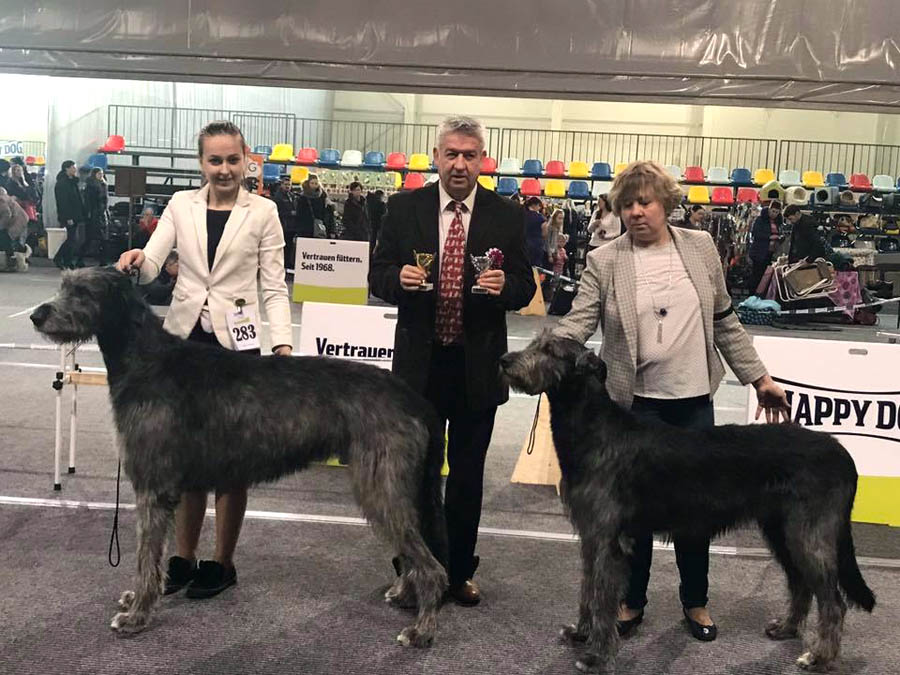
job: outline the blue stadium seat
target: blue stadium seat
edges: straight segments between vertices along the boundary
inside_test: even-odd
[[[612,179],[612,171],[609,163],[603,162],[595,162],[592,167],[591,172],[591,177],[596,180],[611,181]]]
[[[571,181],[568,186],[567,193],[568,197],[572,199],[590,199],[591,196],[588,184],[584,181],[576,180],[578,181]]]
[[[512,196],[518,192],[518,184],[516,179],[511,177],[501,177],[496,190],[497,194],[504,196]]]
[[[363,165],[369,167],[383,167],[385,162],[385,157],[383,152],[377,151],[370,151],[365,154]]]
[[[319,166],[337,166],[340,164],[341,154],[339,150],[330,148],[322,151],[319,157]]]
[[[264,183],[276,182],[280,180],[281,166],[277,164],[263,163],[263,179]]]
[[[522,175],[529,177],[541,177],[543,174],[543,166],[541,160],[535,159],[528,159],[523,163],[522,170]]]
[[[272,147],[267,145],[258,145],[254,147],[253,152],[255,154],[260,154],[264,156],[264,157],[268,157],[272,152]]]
[[[848,183],[845,175],[841,173],[836,172],[834,173],[828,173],[825,180],[826,186],[843,187],[849,184]]]
[[[87,165],[93,168],[99,168],[105,171],[108,166],[108,160],[106,154],[93,154],[88,157]]]
[[[747,186],[753,185],[753,178],[750,170],[746,168],[734,168],[731,173],[731,182],[736,185]]]

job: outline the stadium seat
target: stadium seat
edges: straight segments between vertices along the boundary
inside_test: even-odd
[[[757,169],[754,175],[753,182],[757,185],[761,186],[771,181],[775,181],[775,175],[773,169]]]
[[[407,159],[405,153],[401,152],[393,152],[388,155],[385,168],[390,169],[405,169],[407,164]]]
[[[480,185],[486,189],[491,191],[495,191],[496,189],[495,183],[493,177],[486,175],[479,175],[477,180]]]
[[[704,186],[691,186],[688,190],[687,201],[692,204],[710,204],[710,198],[709,189]]]
[[[734,190],[730,187],[714,187],[712,190],[711,203],[715,205],[726,206],[734,205]]]
[[[37,156],[34,162],[36,166],[45,166],[45,160],[44,156]]]
[[[590,171],[586,162],[578,161],[573,161],[569,163],[568,170],[568,176],[574,178],[586,178],[590,177]]]
[[[412,190],[424,187],[425,183],[425,177],[423,173],[417,172],[411,172],[406,174],[403,184],[403,190]]]
[[[625,170],[629,164],[628,162],[620,162],[615,165],[615,168],[614,175],[618,175],[619,174]]]
[[[710,167],[707,171],[707,182],[718,184],[727,184],[731,182],[727,168],[723,167]]]
[[[610,165],[605,162],[595,162],[592,167],[591,172],[591,178],[597,180],[608,181],[612,180],[612,173]]]
[[[403,184],[403,180],[401,174],[397,172],[389,172],[388,175],[392,177],[394,182],[394,190],[400,190]]]
[[[409,170],[416,171],[426,171],[431,169],[431,161],[427,155],[423,153],[415,153],[410,156],[408,166]]]
[[[87,163],[89,167],[94,168],[99,168],[105,171],[108,167],[108,160],[106,154],[93,154],[88,157]]]
[[[98,149],[99,152],[114,153],[123,151],[125,147],[125,141],[123,136],[119,135],[109,135],[105,144]]]
[[[293,144],[276,144],[268,158],[270,161],[277,162],[288,162],[294,160]]]
[[[363,165],[369,167],[383,167],[385,162],[385,157],[383,153],[379,151],[370,151],[365,154]]]
[[[276,164],[263,163],[263,180],[264,184],[279,181],[280,177],[281,167]]]
[[[426,174],[427,176],[426,181],[426,185],[430,185],[430,184],[438,182],[440,178],[439,174]]]
[[[290,175],[290,180],[293,185],[301,185],[309,176],[309,168],[305,166],[295,166],[291,168]],[[271,165],[274,166],[278,165]]]
[[[27,166],[31,166],[35,165],[37,159],[33,156],[26,156],[25,158],[25,162]]]
[[[744,185],[748,186],[753,184],[753,180],[752,175],[749,169],[741,167],[732,170],[731,175],[731,182],[736,185]]]
[[[687,166],[684,171],[684,182],[691,183],[701,183],[706,182],[704,171],[700,166]],[[696,202],[700,204],[704,202]]]
[[[316,148],[306,147],[299,150],[296,157],[296,161],[301,164],[308,165],[315,165],[318,161],[318,152]]]
[[[849,184],[851,190],[858,191],[871,191],[872,187],[871,183],[867,175],[862,173],[855,173],[850,176]]]
[[[358,167],[362,165],[363,161],[362,153],[358,150],[345,150],[341,156],[340,165],[344,167]]]
[[[785,186],[785,187],[799,185],[801,184],[801,176],[799,171],[792,169],[782,169],[778,175],[778,182]]]
[[[541,196],[541,185],[539,180],[535,178],[525,178],[520,185],[520,194],[523,196]]]
[[[482,160],[480,166],[480,174],[494,174],[497,170],[497,162],[495,158],[485,156]]]
[[[677,181],[681,181],[683,177],[683,172],[680,166],[676,165],[666,165],[665,168],[668,173]]]
[[[590,199],[591,197],[590,189],[587,182],[579,180],[574,180],[569,183],[567,193],[568,197],[575,200]]]
[[[503,158],[500,163],[498,170],[499,173],[504,174],[520,174],[521,172],[520,162],[518,158]]]
[[[759,199],[759,192],[756,188],[748,187],[739,187],[737,193],[737,203],[743,203],[747,202],[754,203],[758,203]]]
[[[842,188],[848,185],[847,179],[844,174],[835,172],[833,173],[828,173],[825,180],[825,184],[828,186],[832,186]]]
[[[880,174],[874,176],[872,180],[872,186],[874,190],[881,191],[895,191],[894,179],[888,175]]]
[[[330,148],[324,150],[320,153],[319,160],[319,166],[326,166],[335,167],[340,165],[341,159],[341,154],[339,150]]]
[[[518,192],[518,184],[515,178],[509,177],[501,177],[498,182],[497,193],[500,195],[510,197]]]
[[[598,197],[601,195],[608,194],[612,187],[612,181],[597,181],[592,183],[591,189],[591,193],[594,198]]]
[[[804,171],[802,178],[802,184],[806,187],[812,188],[823,187],[825,183],[822,173],[818,171]]]
[[[258,145],[253,148],[253,153],[261,155],[264,157],[268,157],[272,151],[272,147],[267,145]]]
[[[537,159],[526,159],[522,167],[522,175],[532,177],[540,177],[543,173],[543,166],[541,161]]]
[[[556,160],[548,161],[544,169],[544,175],[550,177],[561,178],[565,176],[565,165],[562,161]]]
[[[552,179],[547,181],[544,187],[544,193],[546,197],[562,198],[566,196],[566,190],[565,181],[558,179]]]

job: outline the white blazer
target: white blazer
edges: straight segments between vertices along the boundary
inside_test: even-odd
[[[257,308],[259,287],[269,322],[272,346],[292,345],[291,315],[283,261],[284,238],[275,203],[241,188],[217,248],[212,269],[208,267],[207,232],[208,185],[198,190],[181,191],[174,194],[163,213],[155,230],[144,249],[145,260],[140,269],[140,284],[149,283],[157,277],[170,251],[177,247],[179,256],[179,271],[170,308],[163,326],[171,334],[184,338],[189,335],[199,319],[203,305],[208,304],[211,321],[218,341],[226,347],[232,344],[226,323],[226,313],[236,307],[235,301],[242,297],[248,307]]]

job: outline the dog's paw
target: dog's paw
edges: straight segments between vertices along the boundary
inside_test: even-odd
[[[807,651],[800,656],[796,661],[796,665],[802,670],[809,672],[825,673],[829,671],[828,664],[821,663],[811,651]]]
[[[134,591],[124,591],[120,597],[117,604],[119,608],[122,612],[126,612],[132,607],[134,600],[135,595]]]
[[[418,603],[414,589],[409,584],[404,582],[401,578],[387,590],[384,595],[385,602],[401,609],[415,609]]]
[[[587,630],[581,630],[574,624],[569,624],[561,627],[558,635],[561,641],[570,644],[585,644],[588,640],[589,634]]]
[[[397,640],[401,645],[421,648],[430,647],[433,642],[433,635],[421,632],[414,626],[408,626],[402,630],[400,634],[397,636]]]
[[[584,655],[575,662],[575,667],[581,672],[596,675],[609,675],[613,672],[610,661],[596,654],[589,653]]]
[[[799,631],[796,626],[787,625],[785,621],[780,619],[773,619],[766,625],[765,632],[766,636],[773,640],[787,640],[799,637]]]
[[[120,634],[132,634],[142,631],[147,625],[149,617],[147,613],[141,612],[120,612],[115,615],[111,621],[110,628]]]

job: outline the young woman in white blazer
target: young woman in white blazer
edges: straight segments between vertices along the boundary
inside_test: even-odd
[[[178,248],[180,270],[164,328],[178,337],[226,348],[259,353],[259,324],[258,299],[261,295],[270,327],[273,353],[290,356],[292,349],[291,315],[283,261],[284,240],[275,202],[247,192],[242,186],[246,161],[246,144],[240,129],[229,121],[212,122],[201,130],[198,140],[199,164],[206,183],[203,188],[174,193],[146,247],[123,252],[116,267],[124,271],[140,269],[140,284],[150,283],[158,275],[171,249]],[[207,502],[206,492],[183,493],[176,515],[176,555],[170,558],[165,593],[173,593],[186,587],[189,598],[209,598],[237,582],[233,558],[247,502],[247,486],[216,494],[216,547],[214,560],[197,562],[196,553]]]

